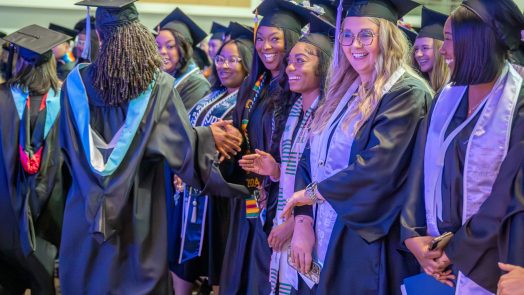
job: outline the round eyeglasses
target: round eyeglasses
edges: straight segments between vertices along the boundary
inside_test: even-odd
[[[379,35],[372,32],[374,31],[368,30],[363,30],[359,32],[356,36],[350,31],[346,30],[342,31],[339,37],[339,41],[342,46],[349,46],[353,45],[354,41],[356,40],[361,44],[364,46],[370,46],[373,42],[374,36]]]

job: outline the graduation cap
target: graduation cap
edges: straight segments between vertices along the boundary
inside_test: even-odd
[[[304,34],[298,41],[301,42],[308,43],[320,49],[326,54],[331,57],[333,54],[333,48],[335,33],[335,26],[331,23],[327,21],[324,17],[311,13],[309,20],[309,32]]]
[[[401,25],[398,26],[405,35],[411,46],[413,46],[415,42],[415,40],[421,35],[414,30]]]
[[[346,17],[350,16],[361,17],[372,17],[381,18],[392,22],[396,24],[398,20],[416,7],[420,5],[419,3],[409,0],[353,0],[347,10]]]
[[[91,7],[97,7],[96,16],[96,26],[97,30],[103,30],[104,27],[112,26],[116,26],[132,22],[138,20],[139,14],[134,4],[135,0],[86,0],[75,3],[75,5]],[[86,18],[86,29],[90,24],[90,18]]]
[[[211,34],[211,39],[216,39],[223,40],[225,34],[228,30],[228,27],[222,25],[218,23],[213,21],[212,24],[210,32]]]
[[[308,14],[303,14],[303,8],[295,3],[285,0],[263,0],[261,4],[255,9],[254,14],[261,15],[264,17],[257,26],[262,26],[282,28],[291,30],[300,34],[302,29],[308,22]]]
[[[230,37],[230,40],[239,39],[246,39],[252,42],[254,38],[254,28],[241,24],[237,22],[230,22],[227,32]]]
[[[474,13],[485,23],[493,29],[498,39],[506,45],[511,50],[515,50],[519,48],[521,41],[521,31],[524,27],[524,17],[519,8],[512,0],[499,0],[495,1],[491,0],[464,0],[461,5]]]
[[[71,37],[62,33],[58,32],[36,25],[30,25],[19,30],[5,37],[3,39],[18,47],[18,52],[20,56],[28,62],[35,65],[39,65],[50,60],[52,57],[52,48],[72,38]]]
[[[337,10],[336,39],[340,35],[341,17],[344,6],[347,6],[346,17],[370,17],[381,18],[397,24],[397,21],[410,11],[421,4],[410,0],[354,0],[344,5],[344,4],[344,0],[339,0],[339,4]],[[335,42],[335,47],[334,66],[338,67],[338,60],[339,42]]]
[[[322,14],[323,18],[329,22],[331,23],[335,23],[336,21],[336,11],[337,7],[336,0],[312,0],[310,1],[311,5],[320,7],[324,10],[324,14]]]
[[[177,7],[157,25],[158,31],[164,29],[170,29],[179,32],[193,47],[199,43],[207,37],[207,33],[201,28],[188,16],[180,9]]]
[[[419,38],[426,37],[431,38],[443,41],[444,37],[443,31],[444,25],[448,17],[448,15],[429,9],[425,7],[422,7],[422,12],[421,29],[419,33]]]
[[[73,39],[78,33],[78,31],[53,23],[50,23],[48,27],[49,29],[54,31],[59,32],[72,37]]]
[[[74,27],[74,31],[75,30],[80,33],[81,32],[87,29],[86,27],[87,19],[85,18],[83,18],[77,22]],[[91,16],[89,16],[91,29],[95,29],[96,20],[95,17]]]
[[[91,36],[91,32],[92,26],[91,22],[90,7],[97,7],[96,14],[96,22],[95,26],[98,32],[101,34],[101,38],[106,38],[107,33],[109,28],[133,22],[138,20],[139,14],[134,4],[135,0],[85,0],[75,3],[75,5],[83,6],[87,7],[86,19],[85,26],[86,36]],[[90,38],[86,38],[86,42],[82,56],[83,59],[91,61],[91,45]]]

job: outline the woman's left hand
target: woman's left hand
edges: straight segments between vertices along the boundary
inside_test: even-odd
[[[305,190],[302,190],[295,192],[291,198],[289,198],[283,210],[281,217],[287,220],[292,214],[293,209],[297,206],[312,205],[314,204],[313,200],[312,200],[305,195]]]

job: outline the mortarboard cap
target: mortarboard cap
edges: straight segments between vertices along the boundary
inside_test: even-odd
[[[158,30],[167,29],[174,30],[178,32],[193,46],[195,46],[207,37],[207,33],[201,28],[188,16],[180,9],[177,7],[157,25]]]
[[[246,39],[252,42],[254,38],[254,28],[241,24],[237,22],[230,22],[229,26],[227,30],[227,33],[230,37],[230,39]]]
[[[413,46],[415,42],[415,41],[420,35],[414,30],[401,25],[398,26],[405,35],[407,39],[411,46]]]
[[[19,49],[19,55],[27,61],[35,65],[39,65],[51,59],[52,55],[51,49],[56,46],[72,38],[71,37],[59,32],[54,31],[37,25],[30,25],[19,30],[5,37],[4,40],[16,45]]]
[[[308,43],[320,49],[326,54],[331,57],[333,54],[333,48],[335,33],[335,26],[324,18],[311,12],[309,20],[309,32],[304,34],[298,41]]]
[[[448,17],[448,15],[429,9],[425,7],[422,7],[421,25],[421,29],[419,33],[419,38],[426,37],[435,39],[443,41],[444,39],[443,31],[444,25]]]
[[[84,18],[83,18],[77,22],[74,27],[74,31],[75,30],[80,33],[81,32],[88,29],[86,28],[87,20],[88,19]],[[95,29],[95,26],[96,22],[95,17],[91,16],[89,16],[89,20],[91,28],[91,29]]]
[[[320,7],[324,10],[324,14],[322,14],[322,17],[326,20],[331,23],[335,23],[336,21],[336,11],[337,7],[336,2],[335,0],[312,0],[310,1],[311,5]]]
[[[461,5],[474,13],[485,23],[493,29],[497,38],[511,50],[515,50],[519,48],[521,40],[521,31],[524,27],[524,17],[519,8],[512,0],[464,0]]]
[[[218,23],[213,21],[212,24],[210,32],[211,34],[211,39],[216,39],[223,40],[224,36],[228,29],[229,28]]]
[[[48,27],[48,29],[58,32],[59,32],[72,37],[72,38],[77,37],[75,36],[79,33],[77,31],[60,25],[54,23],[50,23]]]
[[[97,30],[103,30],[104,27],[116,26],[132,22],[138,20],[139,14],[134,4],[135,0],[86,0],[75,3],[75,5],[93,7],[97,7],[96,16],[96,26]]]
[[[353,0],[347,9],[346,16],[367,17],[372,17],[381,18],[392,22],[396,24],[399,19],[419,5],[419,3],[409,0]]]
[[[286,0],[263,0],[261,4],[255,9],[254,13],[264,16],[258,26],[274,27],[288,29],[296,32],[300,35],[302,28],[308,23],[308,16],[300,13],[302,12],[302,8],[297,8],[299,5]]]

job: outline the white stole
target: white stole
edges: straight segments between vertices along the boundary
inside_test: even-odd
[[[495,84],[492,90],[484,99],[473,114],[445,138],[445,134],[468,86],[453,86],[449,84],[443,89],[434,107],[428,132],[424,158],[424,188],[426,212],[427,230],[428,234],[432,236],[440,235],[437,224],[437,218],[442,219],[442,196],[441,191],[443,171],[446,152],[452,141],[480,111],[480,116],[469,139],[465,158],[463,184],[463,201],[462,224],[478,211],[480,207],[489,196],[501,164],[507,153],[514,113],[523,78],[507,62],[502,73]],[[459,272],[457,283],[456,294],[492,294]]]

